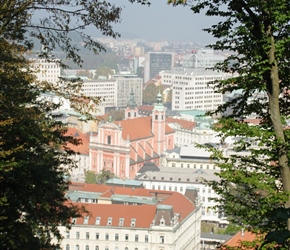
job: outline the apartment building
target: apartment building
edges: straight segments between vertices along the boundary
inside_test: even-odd
[[[58,59],[49,59],[51,60],[35,58],[30,58],[29,61],[31,62],[31,66],[35,72],[35,74],[37,78],[38,81],[46,81],[52,83],[57,83],[61,74],[61,68]]]
[[[223,103],[223,95],[220,93],[215,93],[213,84],[208,85],[208,83],[217,80],[223,80],[229,77],[229,75],[225,73],[202,69],[196,68],[175,68],[171,71],[164,71],[160,73],[162,80],[162,84],[171,86],[172,90],[172,110],[190,110],[194,109],[207,111],[210,110],[215,110],[219,105]]]
[[[185,195],[175,192],[153,190],[149,190],[142,188],[129,188],[123,187],[92,184],[75,184],[70,187],[70,191],[67,194],[70,199],[77,204],[83,205],[88,212],[83,214],[82,218],[73,218],[73,224],[70,230],[60,226],[60,230],[64,238],[61,244],[62,249],[69,250],[168,250],[174,249],[185,250],[200,249],[200,205],[195,198],[197,195],[195,190],[189,190]]]

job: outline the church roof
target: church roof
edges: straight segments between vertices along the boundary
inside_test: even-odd
[[[151,116],[147,116],[149,117],[140,117],[132,119],[125,120],[113,122],[115,124],[121,127],[123,131],[122,132],[122,137],[124,140],[128,140],[132,141],[137,140],[144,138],[149,138],[154,136],[152,133],[152,120]],[[171,128],[166,124],[165,127],[165,133],[167,134],[174,133],[174,130]]]

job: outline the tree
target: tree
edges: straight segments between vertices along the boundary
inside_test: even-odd
[[[158,93],[163,91],[163,86],[156,86],[155,83],[151,83],[147,85],[143,91],[143,104],[150,104],[150,105],[156,102],[156,100]]]
[[[221,181],[212,183],[213,187],[221,196],[221,207],[233,220],[247,226],[253,231],[265,233],[264,244],[272,241],[277,248],[289,248],[290,226],[290,207],[289,132],[286,122],[289,117],[289,90],[290,24],[290,2],[286,0],[260,1],[253,0],[249,1],[242,0],[218,1],[205,0],[201,1],[167,1],[174,5],[181,4],[189,5],[195,14],[205,10],[205,16],[221,16],[221,21],[205,30],[213,35],[217,40],[214,44],[208,46],[216,50],[231,51],[231,55],[222,63],[216,65],[215,70],[233,73],[233,78],[215,83],[217,92],[225,94],[238,90],[242,90],[242,94],[220,106],[216,112],[224,115],[216,129],[224,137],[233,136],[242,138],[235,145],[235,151],[247,151],[251,154],[243,157],[237,153],[229,157],[224,157],[218,150],[212,149],[214,156],[219,160]],[[250,126],[238,118],[245,117],[254,113],[261,121],[260,126]],[[253,148],[250,138],[259,143],[259,148]],[[224,114],[228,108],[233,110],[231,115]]]
[[[30,64],[25,58],[33,47],[34,39],[38,39],[45,49],[39,53],[39,58],[44,58],[48,61],[54,60],[52,51],[57,48],[65,52],[67,58],[78,64],[82,62],[79,52],[80,45],[97,52],[104,50],[103,46],[86,34],[84,29],[88,26],[93,26],[100,30],[102,34],[114,37],[120,35],[112,30],[112,23],[119,21],[121,8],[105,1],[78,1],[62,0],[58,1],[2,0],[0,6],[0,151],[0,244],[2,249],[59,249],[59,242],[62,236],[58,230],[59,225],[70,227],[72,217],[80,216],[80,209],[70,204],[65,195],[69,183],[65,178],[69,169],[77,166],[70,156],[75,153],[67,145],[81,143],[71,136],[65,136],[66,128],[62,123],[56,121],[52,113],[59,105],[41,97],[42,93],[52,92],[71,100],[74,107],[83,114],[90,118],[91,101],[98,102],[98,98],[94,99],[87,98],[79,93],[81,83],[61,78],[60,83],[36,82]],[[80,36],[81,44],[73,44],[70,35],[72,31]]]
[[[86,171],[85,176],[85,183],[90,183],[95,184],[97,181],[96,177],[97,177],[95,173],[96,172],[90,171]]]
[[[108,180],[114,177],[114,173],[113,173],[109,170],[102,169],[100,173],[98,174],[97,175],[97,183],[101,183],[100,184],[104,183]]]

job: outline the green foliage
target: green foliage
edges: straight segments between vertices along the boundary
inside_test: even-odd
[[[216,43],[209,46],[214,49],[231,52],[225,61],[216,65],[214,69],[232,74],[230,79],[213,83],[217,92],[224,94],[236,91],[242,93],[236,95],[233,99],[220,106],[216,112],[223,115],[219,125],[215,127],[222,137],[223,142],[227,137],[241,138],[235,143],[233,155],[225,155],[217,149],[211,148],[214,157],[218,160],[217,165],[221,168],[221,172],[217,174],[221,180],[210,183],[215,191],[220,195],[220,208],[229,216],[230,220],[246,227],[255,232],[261,232],[265,236],[262,240],[265,248],[269,242],[273,248],[282,249],[289,248],[290,226],[290,187],[289,154],[290,150],[288,129],[286,129],[285,120],[289,119],[289,97],[288,93],[290,84],[289,70],[290,66],[290,35],[290,2],[286,0],[260,1],[256,0],[250,1],[238,0],[222,1],[202,0],[204,1],[167,1],[174,5],[183,4],[189,6],[194,13],[204,12],[208,16],[215,16],[222,17],[221,21],[205,29],[217,39]],[[239,119],[254,114],[262,120],[259,126],[251,126]],[[255,141],[259,147],[252,147]],[[231,114],[226,112],[232,110]]]
[[[111,116],[113,121],[120,121],[124,119],[125,115],[125,110],[112,110],[109,112],[109,116]]]
[[[154,104],[156,102],[157,96],[160,91],[161,94],[163,90],[163,86],[156,86],[155,83],[151,83],[147,85],[143,91],[143,104],[150,105]]]
[[[30,72],[29,65],[19,52],[21,47],[9,44],[4,39],[0,39],[0,68],[5,70],[0,70],[0,133],[1,137],[0,152],[0,191],[1,195],[0,206],[0,244],[2,249],[38,249],[45,248],[54,249],[58,247],[58,242],[51,243],[52,238],[60,240],[61,236],[56,228],[61,224],[70,226],[69,218],[78,216],[78,209],[67,203],[64,193],[69,183],[63,178],[69,169],[76,165],[69,157],[72,153],[69,149],[61,150],[68,143],[78,144],[79,142],[73,138],[64,136],[65,129],[59,123],[54,121],[48,112],[53,110],[55,106],[38,98],[41,90],[31,83],[34,77]]]
[[[59,49],[64,52],[67,60],[71,60],[79,66],[82,62],[80,51],[83,47],[97,53],[104,50],[103,46],[86,34],[86,26],[94,27],[104,35],[115,37],[120,35],[112,30],[112,23],[119,22],[121,8],[105,1],[52,0],[44,1],[2,0],[0,6],[0,132],[0,243],[1,249],[21,250],[60,249],[59,243],[62,237],[57,227],[63,225],[67,227],[71,226],[71,218],[80,216],[80,209],[69,203],[65,196],[69,183],[64,177],[68,175],[68,171],[77,165],[71,156],[74,152],[67,146],[73,144],[77,145],[81,142],[70,136],[65,136],[66,128],[51,114],[60,106],[39,95],[50,92],[70,100],[72,107],[91,119],[90,111],[94,108],[94,102],[98,104],[99,98],[89,98],[82,95],[80,91],[82,83],[78,80],[62,79],[57,83],[41,82],[36,81],[29,62],[25,59],[33,48],[36,39],[45,48],[38,56],[49,61],[54,60],[53,49]],[[80,42],[72,43],[72,33],[78,34]],[[59,61],[60,66],[66,67],[63,62]]]
[[[109,79],[109,76],[113,74],[112,68],[111,70],[110,68],[103,66],[100,67],[96,70],[95,79],[101,78],[102,77],[106,77],[104,78]]]
[[[101,173],[97,174],[97,183],[101,184],[104,183],[110,179],[114,177],[114,173],[113,173],[109,170],[103,169],[102,168]]]
[[[95,172],[91,171],[86,171],[85,176],[85,183],[89,183],[94,184],[97,182],[97,177],[96,179],[97,175],[96,176]]]

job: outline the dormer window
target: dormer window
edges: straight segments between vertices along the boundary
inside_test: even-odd
[[[131,225],[130,223],[131,227],[135,227],[136,223],[136,219],[134,218],[131,219]]]
[[[101,217],[97,217],[96,219],[96,223],[94,224],[99,225],[100,225],[100,223]]]
[[[112,217],[109,217],[108,220],[107,224],[108,226],[112,225]]]
[[[85,216],[84,219],[83,225],[84,224],[88,224],[89,218],[89,216]]]
[[[120,218],[119,221],[119,226],[123,226],[124,224],[124,218]]]

